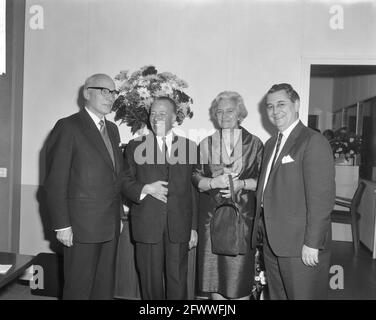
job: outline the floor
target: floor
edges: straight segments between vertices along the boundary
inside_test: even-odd
[[[53,297],[49,297],[33,295],[31,294],[31,290],[29,286],[28,287],[28,282],[22,281],[15,281],[0,290],[0,300],[57,300],[57,298]]]
[[[352,243],[348,242],[333,241],[332,248],[332,266],[331,283],[333,288],[329,290],[329,300],[376,300],[376,260],[371,259],[371,253],[361,245],[358,255],[355,256],[352,247]],[[10,284],[6,287],[0,290],[0,300],[55,300],[57,298],[32,295],[28,286],[17,281]],[[343,282],[340,275],[343,274]]]
[[[350,242],[333,241],[332,246],[332,269],[336,268],[335,265],[342,267],[344,276],[343,289],[329,290],[329,300],[376,300],[376,260],[372,260],[371,252],[362,245],[360,247],[359,253],[355,256],[353,252],[352,243]],[[336,278],[332,278],[331,282],[335,282]],[[334,271],[331,276],[332,277],[334,276]]]

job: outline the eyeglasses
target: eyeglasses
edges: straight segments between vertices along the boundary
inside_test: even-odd
[[[114,98],[118,97],[119,91],[115,90],[111,90],[107,88],[103,87],[87,87],[87,89],[94,89],[101,90],[101,94],[105,97],[107,98],[111,96]]]

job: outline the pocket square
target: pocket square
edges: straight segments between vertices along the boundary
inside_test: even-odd
[[[282,164],[284,164],[294,162],[294,159],[289,155],[288,155],[282,158]]]

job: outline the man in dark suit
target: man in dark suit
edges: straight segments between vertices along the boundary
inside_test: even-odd
[[[118,236],[120,229],[120,213],[122,209],[120,192],[121,188],[120,174],[122,170],[123,162],[121,151],[119,146],[120,140],[119,133],[116,125],[106,120],[105,115],[110,112],[114,99],[117,94],[113,80],[109,76],[102,74],[95,74],[86,80],[83,93],[86,100],[86,105],[81,111],[57,122],[48,139],[46,146],[46,177],[44,185],[47,197],[47,205],[54,229],[57,233],[57,238],[64,246],[64,271],[65,281],[63,295],[64,299],[113,299],[115,255]]]
[[[126,149],[125,182],[125,195],[133,202],[130,213],[132,234],[136,244],[136,262],[140,276],[142,299],[187,299],[187,290],[188,249],[197,245],[197,215],[196,192],[191,183],[192,173],[197,162],[196,156],[197,152],[196,145],[187,139],[174,134],[171,130],[176,118],[176,103],[166,96],[155,100],[151,107],[149,119],[152,133],[130,141]]]
[[[253,236],[253,246],[256,245],[257,228],[260,227],[263,237],[264,258],[270,297],[272,299],[326,299],[329,280],[331,229],[330,220],[330,214],[334,205],[335,190],[333,157],[331,149],[327,141],[321,134],[304,126],[299,120],[298,116],[300,101],[298,94],[289,84],[276,84],[266,94],[266,108],[269,119],[278,128],[278,134],[269,139],[266,144],[257,194],[257,206]]]

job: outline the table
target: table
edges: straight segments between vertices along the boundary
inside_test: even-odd
[[[0,264],[11,264],[12,266],[6,274],[0,274],[0,288],[4,287],[4,286],[24,273],[24,271],[32,265],[36,257],[34,256],[17,254],[15,253],[4,252],[0,252]]]

